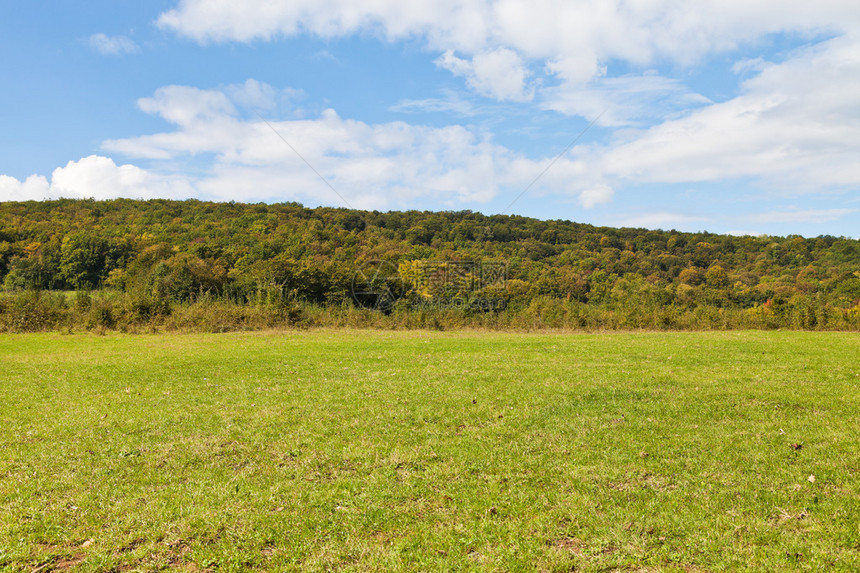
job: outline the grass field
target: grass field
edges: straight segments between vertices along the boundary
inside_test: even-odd
[[[860,570],[860,337],[856,334],[763,332],[604,335],[342,331],[201,335],[0,335],[0,571],[256,570],[437,571],[445,570],[596,571]]]

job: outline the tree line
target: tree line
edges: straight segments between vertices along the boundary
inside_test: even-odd
[[[601,227],[564,221],[469,212],[386,212],[304,207],[298,203],[254,204],[158,200],[65,200],[0,203],[0,330],[36,330],[48,328],[138,328],[156,325],[195,329],[226,329],[301,324],[430,327],[483,326],[505,328],[763,328],[860,329],[860,241],[834,236],[805,237],[741,236]],[[375,309],[354,298],[356,272],[372,261],[390,261],[401,287],[395,300]],[[447,262],[468,274],[464,262],[504,264],[504,281],[482,290],[433,289],[428,272],[443,272]],[[484,296],[505,304],[451,304],[458,299]]]

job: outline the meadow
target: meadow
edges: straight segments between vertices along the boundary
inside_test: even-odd
[[[860,338],[857,334],[767,331],[601,334],[336,330],[314,329],[303,331],[209,334],[0,334],[0,570],[5,571],[439,571],[692,571],[859,570],[860,562]]]

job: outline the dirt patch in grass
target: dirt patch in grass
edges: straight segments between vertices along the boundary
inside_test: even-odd
[[[70,558],[56,559],[35,568],[30,573],[44,573],[54,571],[66,571],[71,570],[81,564],[85,560],[85,556],[82,554],[77,554]]]
[[[583,549],[585,545],[582,541],[574,537],[567,537],[552,542],[551,544],[554,549],[564,552],[571,553],[577,556],[583,556]]]

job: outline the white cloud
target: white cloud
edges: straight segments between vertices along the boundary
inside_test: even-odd
[[[464,79],[476,93],[499,100],[522,102],[536,100],[541,108],[592,119],[600,115],[601,126],[636,128],[617,131],[607,146],[573,149],[572,160],[559,161],[530,193],[578,194],[580,205],[589,208],[612,200],[610,190],[628,183],[679,183],[751,179],[787,194],[860,185],[860,123],[855,107],[860,98],[860,11],[852,0],[825,0],[813,3],[803,0],[620,0],[609,2],[598,0],[382,0],[360,3],[349,0],[296,0],[281,3],[258,0],[234,3],[211,0],[181,0],[176,8],[161,15],[158,25],[200,42],[269,40],[305,34],[328,38],[372,33],[389,41],[415,37],[438,54],[435,64]],[[676,70],[743,46],[764,45],[773,34],[808,39],[834,38],[776,64],[754,57],[740,59],[732,69],[745,79],[740,96],[716,104],[693,92],[680,81],[641,70],[673,63]],[[248,126],[221,124],[115,143],[113,149],[167,155],[179,149],[206,149],[206,144]],[[514,156],[511,165],[502,169],[495,155],[490,154],[496,184],[525,185],[544,163]],[[435,100],[402,103],[400,110],[446,108]],[[281,127],[316,132],[325,121]],[[608,65],[635,70],[623,76],[609,76]],[[410,153],[436,154],[415,148]]]
[[[590,209],[602,204],[606,204],[611,202],[614,196],[614,190],[609,186],[605,184],[600,184],[598,186],[584,190],[579,195],[579,201],[582,206],[587,209]]]
[[[186,86],[171,85],[157,89],[153,98],[143,98],[138,101],[139,108],[144,112],[157,115],[170,122],[185,126],[197,123],[201,120],[210,120],[218,117],[235,115],[236,110],[229,98],[222,91],[212,90],[204,90]]]
[[[609,145],[580,145],[554,164],[528,193],[534,196],[552,194],[576,197],[582,207],[590,209],[613,201],[613,191],[627,184],[703,182],[754,179],[771,187],[777,194],[828,191],[837,193],[860,185],[860,118],[855,109],[860,97],[860,59],[853,36],[845,36],[796,52],[779,64],[758,62],[742,69],[759,71],[743,83],[740,96],[725,102],[712,104],[650,128],[619,130]],[[241,84],[206,90],[185,86],[166,86],[138,102],[140,109],[169,121],[175,128],[164,132],[103,142],[105,152],[152,160],[150,171],[130,165],[117,166],[107,157],[84,158],[56,171],[50,183],[44,178],[0,179],[0,192],[9,198],[54,196],[61,190],[81,196],[195,196],[247,200],[300,200],[314,204],[339,204],[339,200],[273,131],[247,109],[271,110],[294,94],[251,79]],[[331,109],[313,118],[271,122],[271,126],[292,145],[355,207],[384,208],[411,208],[422,201],[434,208],[484,204],[501,195],[521,191],[550,164],[550,159],[533,159],[492,142],[474,129],[461,126],[433,127],[396,122],[373,124],[346,119]],[[581,100],[558,98],[555,103],[587,107],[589,89],[610,94],[596,97],[623,102],[645,84],[645,92],[680,98],[694,97],[674,82],[654,75],[594,79]],[[474,62],[451,55],[449,65],[460,73],[472,74]],[[196,167],[184,177],[159,175],[192,162]],[[633,120],[619,113],[611,121],[617,125]],[[659,219],[641,220],[642,226],[655,226]]]
[[[102,33],[90,35],[89,44],[92,49],[104,55],[118,55],[135,53],[139,52],[139,48],[135,42],[126,36],[108,36]]]
[[[476,53],[489,47],[506,46],[534,57],[571,57],[581,59],[613,57],[633,61],[649,60],[659,55],[685,60],[716,50],[727,49],[770,33],[782,31],[830,31],[858,21],[856,6],[848,1],[824,0],[813,5],[802,0],[727,0],[717,3],[707,0],[689,0],[681,5],[672,0],[602,2],[593,0],[416,0],[409,2],[391,0],[357,3],[347,0],[273,2],[258,0],[235,3],[212,0],[181,0],[178,7],[159,16],[158,25],[199,41],[240,41],[265,40],[307,32],[325,37],[349,35],[362,31],[374,31],[390,39],[423,35],[432,47]],[[584,54],[575,54],[584,47],[591,48]]]
[[[413,208],[417,202],[426,201],[452,208],[488,202],[501,193],[522,190],[549,164],[550,159],[532,160],[489,141],[464,126],[433,127],[396,122],[372,124],[342,118],[332,109],[315,118],[265,122],[255,117],[243,119],[237,109],[236,92],[230,87],[213,90],[202,90],[181,86],[168,86],[139,102],[142,109],[162,117],[176,126],[173,131],[104,142],[103,147],[108,152],[162,161],[171,167],[191,160],[207,163],[206,174],[192,182],[202,196],[221,199],[264,200],[299,200],[314,204],[336,204],[343,203],[291,149],[290,145],[344,196],[349,205],[360,208]],[[582,165],[562,157],[529,193],[539,194],[548,192],[579,195],[581,204],[591,207],[611,200],[612,189],[584,176]],[[269,87],[261,87],[260,92],[269,93]]]
[[[479,93],[499,100],[522,101],[530,101],[534,94],[533,90],[526,91],[525,81],[528,74],[519,55],[514,51],[504,48],[500,48],[492,51],[477,54],[470,60],[459,59],[451,50],[446,51],[441,57],[436,60],[437,65],[449,70],[455,75],[465,77],[470,86]]]
[[[612,3],[598,0],[416,0],[409,2],[391,0],[357,3],[352,0],[293,0],[289,2],[250,0],[240,3],[217,0],[181,0],[177,8],[161,14],[158,25],[201,42],[267,40],[307,33],[323,37],[349,36],[358,33],[375,33],[389,40],[411,37],[423,38],[431,50],[464,54],[468,59],[442,58],[448,69],[471,78],[477,90],[510,99],[520,81],[516,76],[501,86],[498,68],[512,69],[513,55],[522,61],[543,62],[546,70],[571,86],[580,86],[603,73],[607,61],[618,60],[644,66],[664,59],[687,65],[711,53],[730,50],[778,32],[813,35],[837,34],[860,29],[860,13],[852,0],[824,0],[813,3],[803,0],[688,0],[682,4],[674,0],[619,0]]]
[[[226,152],[225,143],[238,135],[236,131],[238,122],[235,118],[237,111],[231,100],[223,91],[198,89],[193,87],[173,85],[159,88],[151,98],[143,98],[138,101],[138,107],[144,112],[159,116],[169,122],[184,128],[180,134],[158,134],[104,142],[103,147],[110,151],[132,156],[153,159],[168,159],[177,154],[187,153]]]
[[[585,160],[604,177],[642,183],[706,182],[753,178],[785,193],[815,192],[824,189],[844,189],[860,185],[860,116],[856,109],[860,96],[860,52],[854,38],[842,37],[799,51],[781,64],[766,64],[761,73],[743,82],[741,95],[728,101],[708,106],[677,119],[664,122],[647,130],[628,132],[614,145],[594,151]]]
[[[448,93],[445,97],[437,98],[428,98],[416,100],[402,100],[390,108],[391,111],[402,113],[418,113],[451,112],[464,116],[474,116],[477,112],[475,106],[470,102],[459,97],[455,94]]]
[[[50,198],[50,185],[45,177],[36,175],[32,175],[22,182],[15,178],[4,175],[0,175],[0,201],[17,201],[40,200]]]
[[[76,161],[70,161],[66,166],[55,169],[52,174],[51,189],[53,196],[104,199],[120,197],[140,199],[161,198],[179,198],[195,196],[194,190],[184,177],[156,175],[131,164],[117,166],[111,158],[94,155]]]
[[[196,195],[194,188],[184,177],[153,174],[136,166],[127,164],[118,166],[108,157],[94,155],[75,161],[69,161],[65,167],[58,167],[53,171],[50,182],[44,176],[32,175],[22,182],[12,177],[0,175],[0,201],[43,200],[61,198],[92,198],[101,200],[121,197],[137,199],[164,198],[188,198]]]
[[[660,120],[668,115],[693,106],[699,107],[711,103],[707,98],[692,92],[678,80],[663,77],[651,72],[638,75],[626,75],[614,77],[597,77],[581,87],[574,89],[567,85],[544,89],[541,107],[561,112],[567,115],[576,115],[591,119],[600,116],[599,123],[605,126],[625,126],[641,124],[643,120]]]
[[[484,2],[460,2],[453,0],[413,0],[409,2],[399,2],[395,0],[378,0],[374,2],[357,3],[346,0],[273,2],[265,0],[252,0],[241,4],[206,0],[181,1],[178,8],[164,13],[158,19],[159,25],[201,42],[270,40],[275,38],[307,32],[326,38],[349,35],[364,30],[377,33],[390,40],[415,35],[425,35],[435,43],[444,43],[455,37],[459,45],[477,46],[486,32],[480,30],[485,26],[486,6]]]
[[[242,107],[264,110],[271,110],[276,108],[280,94],[270,84],[253,79],[249,79],[243,84],[233,85],[225,87],[225,92],[233,102]],[[294,96],[301,94],[300,90],[285,90],[286,94]]]
[[[747,58],[739,60],[732,65],[732,71],[736,74],[744,74],[748,72],[760,72],[767,68],[770,63],[760,57],[755,58]]]

